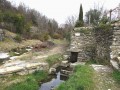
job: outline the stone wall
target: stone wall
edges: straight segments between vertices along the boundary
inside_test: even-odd
[[[111,59],[110,61],[112,66],[117,69],[120,70],[120,21],[119,24],[115,24],[114,26],[113,35],[113,39],[111,47],[110,45],[111,51],[110,55]]]
[[[71,52],[78,52],[78,61],[84,61],[89,60],[90,56],[89,58],[89,54],[88,56],[85,50],[86,48],[87,47],[93,44],[92,41],[93,43],[93,39],[91,31],[93,29],[90,27],[82,27],[78,28],[74,28],[74,29],[71,33],[71,42],[69,50],[68,51],[70,56]]]
[[[109,64],[110,62],[110,48],[113,36],[111,35],[113,35],[113,31],[109,25],[104,25],[106,26],[94,27],[95,28],[89,27],[84,27],[74,28],[74,30],[72,30],[71,35],[71,40],[70,47],[68,51],[69,51],[69,53],[70,57],[72,52],[77,52],[78,54],[78,59],[77,59],[79,62],[84,61],[92,60],[94,62],[101,64]]]

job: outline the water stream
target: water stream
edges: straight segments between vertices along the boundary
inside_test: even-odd
[[[60,72],[58,72],[57,75],[57,77],[52,79],[51,81],[44,83],[43,83],[39,89],[40,90],[51,90],[51,88],[53,88],[57,87],[60,83],[64,82],[64,80],[61,80],[60,77]]]
[[[56,75],[53,77],[55,78],[53,78],[49,81],[41,84],[40,88],[38,89],[41,90],[51,90],[56,87],[60,85],[60,84],[68,79],[68,76],[64,76],[61,72],[61,71],[60,67],[59,69],[57,69]]]

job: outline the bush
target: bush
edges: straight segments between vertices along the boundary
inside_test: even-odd
[[[46,60],[48,62],[49,66],[51,66],[56,63],[62,60],[63,58],[61,54],[57,54],[49,56]]]
[[[69,32],[65,33],[65,37],[68,42],[72,41],[71,40],[71,34],[72,33]]]
[[[36,39],[40,39],[40,34],[38,33],[36,33],[32,35],[31,38]]]
[[[49,38],[48,32],[47,34],[46,32],[43,36],[43,41],[47,41]]]
[[[21,42],[22,41],[22,37],[20,35],[16,35],[14,38],[17,42]]]
[[[61,39],[62,37],[60,34],[56,33],[53,35],[54,40],[55,39]]]
[[[75,27],[83,27],[84,26],[84,22],[82,21],[77,21],[75,25]]]
[[[96,58],[93,60],[95,60],[100,64],[109,64],[110,56],[110,51],[111,53],[110,48],[110,47],[112,43],[113,35],[113,30],[112,30],[110,25],[109,24],[105,24],[101,23],[99,25],[95,27],[93,31],[94,31],[94,37],[93,38],[95,39],[96,53]]]
[[[43,34],[38,33],[34,33],[31,37],[31,38],[36,39],[38,39],[42,41],[46,41],[50,38],[49,37],[48,33],[41,33]]]

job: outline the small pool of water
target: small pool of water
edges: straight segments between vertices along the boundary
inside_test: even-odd
[[[60,71],[57,73],[56,72],[56,77],[52,78],[52,80],[48,82],[41,84],[41,88],[40,86],[39,90],[52,90],[52,88],[54,88],[60,85],[60,83],[64,82],[67,78],[68,77],[61,76]]]

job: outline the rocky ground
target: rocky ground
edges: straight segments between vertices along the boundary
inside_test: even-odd
[[[4,73],[5,75],[8,74],[9,74],[8,76],[1,78],[0,79],[1,83],[0,81],[0,87],[3,87],[4,89],[5,86],[10,84],[16,82],[23,80],[24,79],[24,76],[21,77],[23,77],[23,79],[20,77],[22,76],[18,76],[19,77],[12,79],[14,78],[10,76],[12,75],[11,73],[13,73],[13,76],[14,76],[14,72],[18,72],[16,73],[20,75],[23,75],[34,72],[34,70],[38,69],[41,70],[39,69],[44,69],[44,70],[49,68],[47,62],[45,60],[47,57],[58,53],[64,53],[66,46],[66,44],[57,44],[53,47],[48,49],[41,50],[36,52],[30,52],[32,51],[23,54],[19,56],[14,57],[13,59],[5,62],[4,64],[0,65],[0,73],[3,77]]]
[[[113,70],[113,69],[107,66],[102,65],[98,65],[92,64],[94,65],[90,65],[94,68],[95,72],[94,80],[96,84],[96,86],[95,90],[120,90],[120,85],[119,85],[115,82],[111,76],[111,74]]]
[[[0,73],[1,75],[15,73],[13,72],[25,71],[21,73],[17,73],[21,75],[24,74],[22,75],[29,73],[27,72],[32,72],[29,70],[33,69],[31,70],[36,69],[48,69],[48,65],[45,60],[45,58],[46,58],[51,55],[53,55],[59,53],[63,53],[64,51],[64,47],[65,49],[64,45],[56,45],[56,46],[50,49],[51,50],[47,50],[36,52],[29,52],[19,56],[14,57],[13,60],[6,61],[3,65],[0,66]]]

